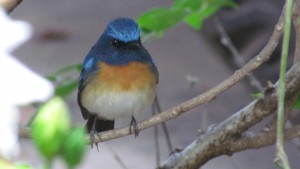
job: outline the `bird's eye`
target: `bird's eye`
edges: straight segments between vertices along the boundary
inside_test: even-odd
[[[120,46],[120,41],[119,41],[115,39],[112,40],[112,45],[116,47]]]

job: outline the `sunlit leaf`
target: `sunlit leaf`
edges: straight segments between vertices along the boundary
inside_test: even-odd
[[[171,8],[173,10],[189,10],[194,11],[198,10],[203,0],[175,0],[172,5]]]
[[[188,16],[185,18],[185,23],[186,23],[190,26],[195,29],[200,29],[202,25],[202,23],[205,17],[203,17],[203,14],[201,18],[201,13],[195,12],[193,13],[192,13]]]
[[[32,125],[31,123],[32,129],[32,135],[33,141],[40,152],[47,160],[51,161],[60,151],[63,143],[70,129],[70,118],[68,109],[62,99],[58,97],[55,97],[42,106],[37,114],[33,120]]]
[[[201,5],[199,10],[194,12],[193,12],[186,17],[184,21],[189,25],[195,29],[200,29],[203,21],[217,12],[220,8],[225,7],[235,7],[236,5],[232,1],[228,0],[205,0]]]
[[[157,35],[163,35],[165,31],[183,21],[195,29],[200,29],[203,21],[218,11],[221,7],[237,7],[233,0],[175,0],[170,8],[162,7],[154,8],[142,14],[138,19],[138,23],[142,30],[144,36],[149,36],[154,34]]]
[[[179,22],[184,16],[183,13],[185,12],[181,11],[172,11],[162,7],[158,8],[155,8],[141,15],[138,19],[138,23],[143,32],[154,32],[158,34],[163,32],[167,29],[173,26]]]

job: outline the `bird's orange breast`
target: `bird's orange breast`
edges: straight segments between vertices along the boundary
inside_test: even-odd
[[[96,74],[95,79],[99,84],[102,84],[98,87],[103,87],[109,90],[110,89],[123,91],[134,90],[141,90],[148,87],[153,87],[156,85],[155,78],[151,69],[149,66],[149,64],[137,62],[132,62],[126,65],[110,65],[103,62],[100,62],[98,66],[99,66],[99,72]]]

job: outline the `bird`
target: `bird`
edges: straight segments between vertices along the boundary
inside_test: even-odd
[[[149,53],[142,44],[140,35],[141,31],[137,23],[133,19],[120,17],[109,22],[101,36],[85,57],[79,79],[79,84],[77,97],[77,101],[84,119],[87,120],[86,127],[88,133],[98,133],[114,129],[114,120],[132,116],[129,128],[130,133],[138,137],[139,131],[136,120],[134,116],[140,113],[146,108],[151,106],[156,96],[156,90],[159,79],[159,74],[155,63]]]

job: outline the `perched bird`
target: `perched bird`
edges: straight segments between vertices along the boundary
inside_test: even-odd
[[[79,80],[78,101],[83,117],[87,122],[86,127],[89,133],[94,132],[100,132],[114,129],[114,119],[131,116],[130,131],[137,136],[139,132],[134,115],[141,112],[152,104],[156,94],[156,87],[159,78],[157,69],[150,55],[141,43],[140,34],[140,30],[137,24],[133,19],[127,18],[118,18],[111,21],[107,26],[105,30],[96,43],[91,49],[85,58]]]

